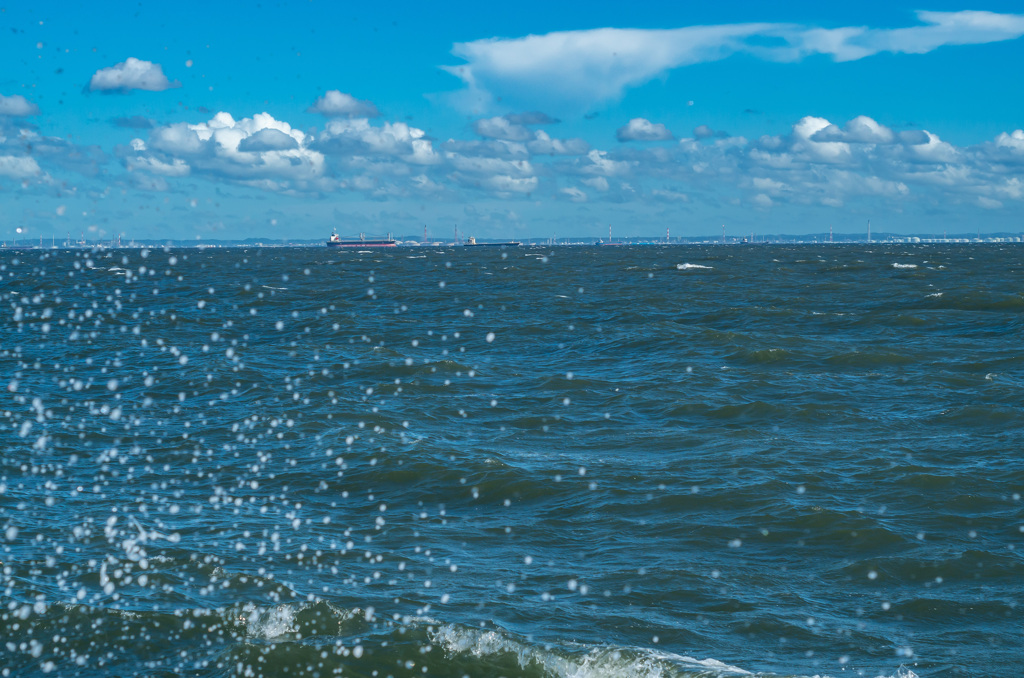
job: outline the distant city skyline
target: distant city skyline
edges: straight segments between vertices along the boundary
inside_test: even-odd
[[[440,14],[423,5],[348,7],[316,2],[237,9],[190,2],[69,7],[62,2],[0,10],[4,75],[0,80],[0,234],[3,241],[74,238],[206,240],[255,238],[308,240],[338,233],[422,233],[445,241],[455,229],[480,238],[600,238],[611,228],[620,237],[711,236],[725,224],[732,235],[855,233],[867,227],[893,234],[1020,233],[1024,192],[1024,94],[1015,83],[1013,65],[1024,61],[1024,16],[1012,2],[992,2],[980,10],[942,1],[920,5],[870,2],[840,8],[798,1],[779,8],[743,1],[693,7],[656,3],[624,9],[621,3],[595,2],[584,13],[569,5],[526,3],[500,9],[456,1]]]

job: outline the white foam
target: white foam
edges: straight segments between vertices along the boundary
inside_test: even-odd
[[[291,606],[281,605],[266,609],[248,607],[240,614],[239,619],[245,626],[247,631],[250,636],[266,639],[272,639],[290,633],[294,633],[295,611]]]
[[[681,264],[676,265],[677,270],[682,270],[705,269],[713,269],[713,266],[707,266],[698,264],[686,263]]]
[[[918,264],[904,264],[896,262],[891,265],[895,269],[914,269],[918,268]]]
[[[469,654],[479,657],[507,654],[515,656],[520,667],[540,669],[543,675],[570,678],[665,678],[678,674],[680,670],[698,671],[725,678],[731,676],[753,676],[749,672],[714,659],[700,660],[685,656],[639,648],[593,647],[588,650],[581,645],[579,653],[565,647],[560,651],[551,645],[530,645],[511,635],[492,630],[481,630],[444,624],[431,633],[431,641],[452,654]]]

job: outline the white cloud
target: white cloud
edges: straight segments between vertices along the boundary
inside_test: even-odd
[[[525,142],[533,137],[531,131],[521,124],[514,124],[507,118],[503,116],[474,121],[474,131],[482,137],[516,142]]]
[[[129,171],[139,171],[159,175],[173,177],[180,177],[190,175],[191,169],[185,161],[179,158],[174,158],[169,163],[162,160],[151,156],[130,156],[125,159],[125,164]]]
[[[821,142],[815,140],[816,135],[831,126],[828,120],[812,116],[806,116],[793,126],[792,133],[793,142],[791,148],[795,152],[805,154],[820,162],[841,163],[847,161],[850,156],[850,147],[846,142],[830,141]]]
[[[181,83],[177,81],[169,81],[164,74],[160,65],[152,62],[129,57],[126,61],[111,67],[100,69],[91,77],[88,87],[90,91],[114,92],[127,93],[133,90],[160,91],[181,87]]]
[[[425,175],[421,174],[413,177],[411,179],[413,187],[418,191],[425,193],[439,193],[443,191],[444,187],[435,182]]]
[[[473,95],[467,99],[488,102],[496,92],[508,94],[517,99],[534,100],[530,93],[543,93],[559,100],[588,104],[619,98],[626,88],[644,83],[671,68],[723,58],[740,47],[744,38],[771,29],[771,24],[743,24],[730,26],[694,27],[666,30],[618,29],[612,28],[558,32],[512,39],[490,39],[454,44],[453,54],[468,61],[466,65],[445,68],[462,80]]]
[[[587,153],[586,160],[579,164],[579,171],[584,174],[603,176],[608,177],[629,174],[635,162],[627,161],[618,161],[610,158],[608,152],[595,149]]]
[[[568,187],[560,189],[560,193],[568,198],[570,201],[579,203],[587,201],[587,194],[578,188],[576,187]]]
[[[507,160],[495,158],[473,157],[468,157],[457,154],[448,153],[448,160],[455,169],[462,172],[480,175],[495,175],[499,174],[521,176],[532,176],[536,173],[533,166],[528,160]]]
[[[38,176],[43,172],[34,158],[26,156],[11,156],[0,156],[0,176],[4,176],[16,179],[23,179]]]
[[[0,95],[0,116],[21,117],[35,115],[39,114],[39,109],[37,105],[29,101],[24,97],[20,95],[14,95],[8,96]]]
[[[529,152],[525,144],[500,140],[490,140],[486,141],[472,140],[468,141],[464,140],[448,139],[442,146],[443,150],[465,155],[477,155],[487,157],[500,157],[510,159],[518,158],[522,159],[529,158]]]
[[[1016,39],[1024,34],[1024,15],[971,11],[954,12],[917,12],[921,25],[895,29],[860,27],[823,28],[777,23],[732,24],[664,29],[630,29],[608,28],[558,32],[514,38],[494,38],[454,44],[452,53],[467,63],[444,68],[463,81],[465,88],[457,98],[469,109],[491,106],[499,98],[519,104],[530,104],[542,100],[549,103],[587,108],[597,103],[619,99],[628,88],[639,86],[676,68],[723,59],[740,52],[767,60],[792,62],[816,54],[830,55],[837,61],[859,60],[882,52],[922,54],[947,45],[970,45]]]
[[[128,153],[123,160],[129,169],[167,176],[206,175],[216,178],[247,183],[272,190],[314,190],[326,169],[323,154],[309,148],[311,137],[266,113],[236,120],[228,112],[220,112],[207,122],[196,124],[179,123],[153,129],[148,143],[132,141],[131,148],[135,155]]]
[[[590,146],[585,140],[577,138],[563,139],[554,139],[542,130],[537,130],[533,141],[528,142],[526,146],[533,155],[554,155],[567,156],[582,155],[590,151]]]
[[[959,153],[957,149],[950,144],[941,140],[938,136],[930,132],[924,131],[928,138],[928,142],[924,144],[918,144],[907,147],[907,155],[917,161],[929,163],[951,163],[957,161]]]
[[[312,147],[326,154],[351,155],[379,155],[392,156],[414,164],[423,165],[435,164],[441,160],[424,131],[401,122],[387,122],[381,126],[372,126],[367,119],[334,119],[329,122]]]
[[[1018,177],[1012,177],[992,186],[993,192],[1007,199],[1014,199],[1019,200],[1024,198],[1024,180]]]
[[[1015,39],[1024,35],[1024,15],[1002,14],[980,11],[939,12],[918,11],[917,18],[926,25],[894,29],[847,28],[831,29],[809,29],[799,33],[794,45],[803,54],[830,54],[838,61],[858,60],[882,52],[918,54],[926,53],[943,46],[980,44]]]
[[[694,138],[700,140],[715,137],[727,137],[728,135],[724,133],[716,131],[706,124],[702,124],[694,128],[693,133]]]
[[[658,123],[653,123],[646,119],[642,118],[634,118],[629,121],[627,125],[617,130],[616,137],[620,142],[631,141],[658,141],[673,140],[673,135],[664,124]]]
[[[379,117],[380,113],[375,105],[371,102],[357,99],[351,95],[337,90],[330,90],[323,96],[318,98],[308,111],[332,117],[372,118]]]
[[[785,190],[789,187],[785,183],[765,177],[755,177],[752,181],[753,189],[767,193],[777,194],[784,190]]]
[[[831,124],[820,130],[813,135],[813,141],[832,141],[854,143],[890,144],[896,139],[892,130],[878,123],[870,117],[861,115],[848,122],[844,129]]]
[[[538,181],[537,177],[514,177],[506,175],[496,175],[482,180],[480,183],[483,187],[500,195],[506,195],[514,193],[523,194],[530,194],[537,189]]]
[[[238,151],[247,152],[282,151],[299,148],[298,140],[278,129],[264,128],[240,140],[238,147]]]
[[[995,143],[997,147],[1008,149],[1015,152],[1024,153],[1024,130],[1018,129],[1009,134],[1004,132],[997,136]]]
[[[780,212],[795,205],[857,209],[863,202],[899,211],[916,204],[922,209],[938,201],[978,209],[1024,202],[1024,129],[1005,132],[984,143],[966,147],[953,145],[929,130],[894,130],[871,118],[861,115],[843,124],[812,115],[799,119],[786,132],[752,139],[712,131],[704,140],[688,139],[666,145],[615,144],[611,149],[591,148],[580,139],[554,139],[542,130],[529,130],[526,141],[472,138],[447,140],[438,151],[425,131],[397,121],[374,125],[367,119],[332,118],[315,137],[265,113],[238,120],[225,111],[200,124],[178,123],[152,129],[147,140],[135,139],[117,151],[125,167],[135,175],[122,182],[150,190],[166,190],[178,177],[227,181],[289,194],[354,190],[378,201],[428,195],[437,200],[466,200],[469,192],[482,192],[492,198],[509,199],[660,203],[660,210],[684,209],[695,213],[705,206],[748,205]],[[33,157],[23,157],[24,139],[0,140],[1,174],[20,177],[42,172],[66,151],[32,137]],[[486,119],[507,130],[519,124],[506,117]]]

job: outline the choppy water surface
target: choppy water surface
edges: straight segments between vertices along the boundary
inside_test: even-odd
[[[0,252],[0,673],[4,676],[844,676],[1011,676],[1020,671],[1024,562],[1022,356],[1024,268],[1020,246],[870,246],[449,249],[335,252],[323,249],[32,251]]]

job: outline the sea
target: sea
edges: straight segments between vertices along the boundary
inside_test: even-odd
[[[338,249],[319,247],[266,248],[4,249],[0,262],[0,676],[105,677],[701,677],[955,678],[1020,676],[1024,658],[1024,246],[1019,244],[859,244]]]

